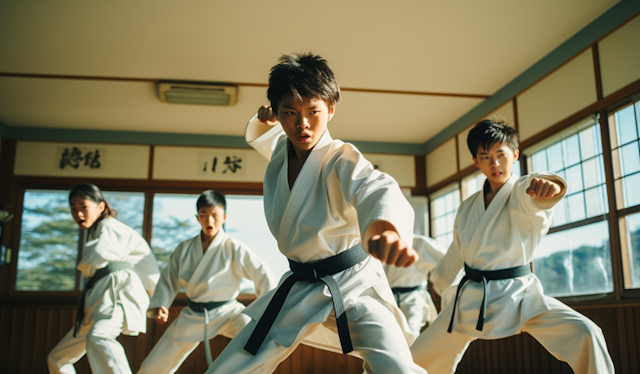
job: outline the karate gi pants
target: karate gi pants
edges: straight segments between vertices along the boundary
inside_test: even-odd
[[[522,327],[521,332],[527,332],[532,336],[556,358],[561,361],[567,362],[576,374],[613,374],[615,370],[607,349],[605,340],[600,328],[589,319],[554,298],[546,297],[550,309],[528,320]],[[477,338],[471,336],[447,331],[452,314],[448,313],[439,316],[412,345],[411,350],[416,363],[424,368],[431,374],[454,373],[470,343]]]
[[[397,373],[410,374],[417,373],[426,374],[424,370],[414,363],[403,333],[391,312],[382,305],[378,305],[375,309],[371,310],[355,322],[348,322],[350,334],[355,352],[359,353],[364,359],[363,367],[366,373]],[[244,347],[255,327],[256,322],[252,320],[230,343],[209,368],[206,373],[211,374],[271,373],[294,351],[304,338],[312,334],[321,324],[337,335],[335,316],[333,311],[325,322],[308,324],[304,328],[296,341],[289,347],[285,347],[267,337],[255,356],[245,351]]]
[[[48,356],[48,365],[50,373],[76,374],[73,364],[78,361],[86,354],[93,373],[132,373],[124,349],[116,339],[121,334],[124,324],[124,312],[121,304],[114,308],[111,319],[102,319],[82,326],[76,337],[73,336],[74,328],[72,328],[52,350]]]
[[[417,290],[401,294],[400,298],[396,298],[400,309],[407,319],[408,324],[413,334],[418,337],[422,328],[427,322],[432,323],[437,317],[438,313],[436,308],[428,293],[424,290]]]
[[[138,374],[145,374],[150,373],[154,374],[165,373],[174,374],[184,361],[197,347],[204,337],[204,315],[202,320],[196,327],[201,327],[200,339],[191,342],[187,341],[177,342],[171,337],[180,337],[180,330],[176,328],[180,318],[184,316],[182,312],[168,328],[149,354],[142,363]],[[234,338],[252,319],[244,314],[239,313],[232,317],[219,329],[212,328],[212,325],[219,323],[215,319],[210,321],[208,331],[210,339],[217,335],[222,335],[229,338]]]

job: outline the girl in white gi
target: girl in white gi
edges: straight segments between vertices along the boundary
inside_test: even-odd
[[[525,332],[530,334],[558,359],[567,362],[576,373],[614,373],[614,367],[607,351],[605,340],[600,328],[587,318],[555,299],[544,295],[541,283],[529,269],[539,243],[550,227],[554,206],[566,193],[566,181],[552,173],[533,173],[518,179],[510,173],[512,165],[518,158],[518,134],[514,129],[486,119],[475,126],[468,135],[468,145],[476,165],[487,178],[483,189],[463,202],[459,208],[454,226],[454,239],[446,254],[431,273],[430,280],[438,293],[443,294],[443,310],[437,319],[424,331],[411,348],[414,359],[431,373],[453,373],[470,342],[476,339],[497,339]]]
[[[265,174],[264,187],[265,213],[270,230],[277,240],[280,251],[289,259],[291,270],[282,277],[279,287],[253,302],[244,312],[253,319],[231,342],[209,368],[208,373],[270,373],[303,341],[314,346],[356,355],[363,358],[365,371],[371,373],[424,373],[423,369],[414,364],[408,346],[414,339],[402,313],[397,307],[379,260],[368,255],[374,255],[384,262],[398,266],[408,266],[417,260],[417,254],[407,243],[411,243],[414,213],[393,177],[375,170],[353,145],[332,139],[326,127],[332,117],[341,94],[332,72],[320,56],[306,55],[282,56],[278,65],[272,67],[267,94],[272,106],[262,106],[249,123],[245,135],[250,145],[270,160]]]
[[[240,285],[243,277],[252,280],[255,284],[256,293],[259,297],[276,286],[276,280],[268,266],[246,245],[226,234],[222,227],[226,219],[226,201],[224,195],[217,191],[209,190],[203,192],[197,200],[197,218],[202,228],[200,234],[193,238],[180,243],[170,257],[168,265],[163,269],[161,278],[156,287],[148,313],[149,318],[153,318],[159,324],[165,324],[169,316],[169,308],[180,289],[185,287],[188,304],[166,331],[143,362],[138,373],[174,373],[199,343],[204,340],[208,364],[212,364],[208,340],[219,334],[232,338],[250,321],[249,317],[240,313],[244,310],[244,305],[235,300],[239,293]]]
[[[414,234],[413,243],[413,247],[417,252],[420,257],[418,261],[412,265],[406,268],[401,268],[383,263],[383,265],[388,281],[399,307],[404,314],[411,329],[415,336],[420,335],[421,328],[427,323],[432,323],[439,314],[430,295],[426,290],[428,273],[435,267],[438,261],[442,258],[445,251],[437,241],[429,237]]]
[[[146,321],[145,314],[149,304],[148,292],[152,293],[160,274],[153,254],[147,243],[137,232],[116,219],[117,213],[108,203],[97,186],[87,183],[79,183],[70,191],[69,200],[73,218],[80,228],[88,231],[82,258],[77,268],[89,280],[79,300],[76,326],[70,330],[48,355],[48,365],[51,373],[75,373],[73,364],[82,358],[86,352],[92,373],[132,373],[123,347],[115,340],[120,334],[135,335],[146,331]]]

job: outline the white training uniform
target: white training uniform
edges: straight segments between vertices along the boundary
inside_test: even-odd
[[[87,278],[92,277],[97,270],[105,267],[111,262],[129,262],[134,266],[134,270],[118,270],[96,282],[86,294],[85,303],[85,314],[81,328],[76,337],[73,336],[74,328],[70,330],[48,355],[48,365],[51,373],[75,373],[73,364],[83,357],[86,352],[93,373],[131,373],[123,347],[115,340],[121,333],[134,336],[146,332],[146,313],[149,303],[149,297],[147,292],[152,293],[160,275],[155,258],[148,244],[136,231],[114,218],[105,218],[89,229],[87,241],[84,247],[82,259],[77,268]]]
[[[454,225],[454,240],[443,258],[432,272],[430,277],[436,291],[443,294],[442,302],[443,310],[437,319],[424,331],[411,348],[415,361],[432,373],[453,373],[470,342],[476,339],[496,339],[510,336],[523,332],[531,334],[555,357],[568,363],[576,373],[613,373],[614,369],[600,328],[587,318],[555,299],[544,295],[541,283],[534,274],[508,279],[487,282],[486,303],[486,313],[483,331],[475,330],[483,295],[482,283],[469,281],[463,286],[458,299],[452,334],[447,331],[451,318],[457,286],[463,273],[458,274],[465,264],[476,270],[499,270],[530,264],[534,259],[535,252],[551,224],[554,206],[566,194],[566,181],[552,173],[535,173],[519,178],[513,176],[503,185],[485,210],[484,195],[482,190],[461,203]],[[565,186],[560,194],[547,200],[532,197],[525,192],[533,178],[537,177],[557,182]]]
[[[416,337],[420,335],[420,331],[425,324],[433,322],[438,314],[437,310],[429,294],[426,289],[428,273],[434,268],[445,252],[444,248],[435,240],[429,237],[414,234],[413,247],[420,256],[418,261],[409,267],[401,268],[383,263],[383,266],[391,288],[408,288],[420,286],[420,289],[399,294],[394,292],[399,307],[404,314],[411,329]]]
[[[395,180],[388,175],[375,170],[354,146],[332,138],[327,129],[308,156],[291,190],[288,184],[288,154],[291,146],[280,124],[272,127],[261,124],[255,115],[247,125],[246,136],[249,144],[270,160],[264,178],[264,194],[265,214],[270,230],[277,240],[280,251],[290,260],[303,263],[321,260],[343,252],[352,247],[361,245],[361,231],[377,220],[384,220],[393,224],[404,241],[411,243],[414,213]],[[237,335],[209,368],[208,373],[271,373],[301,342],[337,352],[342,352],[338,337],[332,301],[328,288],[323,283],[302,281],[294,284],[280,312],[256,356],[244,351],[244,346],[275,292],[271,291],[248,306],[245,312],[253,321]],[[368,257],[363,262],[332,276],[342,292],[355,355],[363,357],[365,371],[370,372],[425,373],[412,360],[408,346],[414,340],[403,314],[397,307],[379,260]],[[281,282],[292,273],[288,272],[282,277]]]
[[[247,246],[220,229],[204,254],[200,235],[180,243],[170,257],[169,262],[163,270],[162,275],[151,300],[150,309],[162,307],[169,309],[180,288],[185,287],[187,298],[200,303],[233,300],[229,303],[209,311],[208,339],[220,334],[232,339],[251,319],[243,314],[244,305],[235,300],[238,295],[242,278],[252,280],[255,284],[256,292],[259,297],[276,286],[276,279],[268,266]],[[204,338],[205,315],[185,307],[165,332],[141,365],[139,373],[174,373],[182,363]]]

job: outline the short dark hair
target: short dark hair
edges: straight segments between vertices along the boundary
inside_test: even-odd
[[[509,148],[513,151],[517,150],[519,146],[519,135],[517,131],[503,122],[498,122],[489,119],[478,122],[475,126],[469,133],[467,139],[467,143],[470,151],[474,158],[476,158],[478,149],[480,147],[485,150],[489,150],[495,143],[506,143]]]
[[[198,199],[196,203],[197,210],[198,212],[200,208],[204,207],[215,206],[221,206],[223,210],[226,214],[226,200],[224,194],[214,190],[207,190],[202,192]]]
[[[328,66],[327,61],[319,56],[309,53],[303,54],[283,55],[279,58],[279,62],[271,70],[269,80],[269,87],[267,91],[267,96],[270,101],[273,112],[277,113],[279,100],[286,95],[292,95],[296,101],[306,98],[318,98],[324,100],[329,108],[339,102],[341,98],[340,89],[335,79],[333,72]]]
[[[102,192],[96,185],[89,183],[84,182],[80,182],[73,186],[69,193],[69,201],[71,204],[71,199],[78,196],[84,199],[90,200],[97,204],[101,202],[105,202],[105,209],[99,218],[96,222],[108,217],[116,218],[118,213],[106,200]]]

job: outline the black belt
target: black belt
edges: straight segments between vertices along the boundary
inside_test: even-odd
[[[400,304],[400,298],[401,294],[407,293],[420,290],[422,287],[420,284],[419,286],[411,287],[395,287],[391,288],[393,294],[395,298],[397,303]]]
[[[212,362],[212,358],[208,336],[208,323],[209,325],[208,311],[215,309],[231,302],[232,300],[225,301],[207,302],[201,303],[192,301],[190,298],[187,298],[187,306],[194,311],[200,313],[204,313],[205,318],[204,335],[204,341],[206,358],[208,366],[210,366]]]
[[[91,278],[87,282],[84,289],[81,293],[78,301],[76,319],[74,328],[74,332],[73,336],[76,337],[77,333],[80,329],[82,322],[84,318],[84,307],[86,294],[88,290],[92,288],[96,282],[114,272],[120,270],[124,270],[133,269],[132,263],[127,262],[112,262],[107,264],[104,268],[98,269]]]
[[[244,349],[251,354],[255,355],[262,344],[281,309],[289,292],[295,283],[299,281],[316,282],[322,281],[328,288],[332,297],[338,333],[344,355],[351,352],[353,348],[349,332],[343,298],[339,288],[337,284],[331,275],[338,273],[350,268],[366,259],[369,255],[359,246],[355,246],[339,254],[314,263],[298,263],[289,259],[289,263],[292,274],[279,286],[261,318],[258,322]]]
[[[465,262],[465,275],[460,282],[457,288],[450,324],[447,331],[451,334],[459,294],[464,284],[470,280],[479,283],[483,283],[483,297],[480,309],[476,330],[481,331],[483,330],[484,321],[486,313],[486,299],[487,283],[488,281],[509,279],[528,275],[532,272],[529,265],[525,265],[506,269],[486,271],[477,270],[470,268]]]

